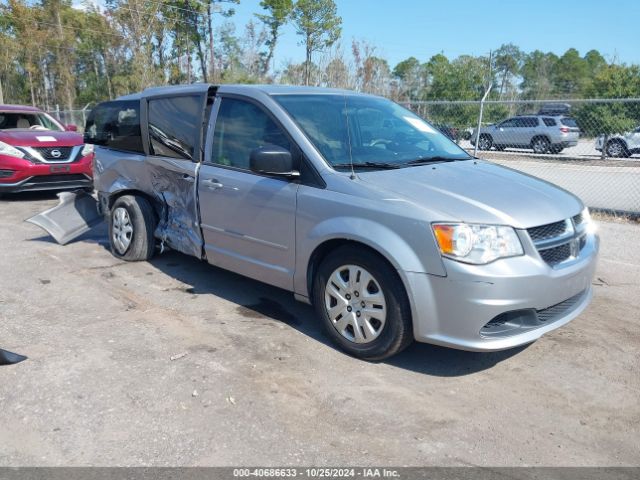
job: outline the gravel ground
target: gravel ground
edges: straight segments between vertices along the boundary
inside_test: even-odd
[[[640,252],[638,248],[639,224],[601,223],[602,254],[596,277],[594,303],[580,318],[527,347],[493,354],[471,353],[418,344],[388,362],[373,364],[353,359],[335,350],[319,329],[308,306],[294,302],[290,294],[237,276],[176,253],[165,253],[149,263],[124,264],[109,254],[102,226],[63,248],[24,219],[56,203],[52,193],[15,196],[0,202],[0,347],[28,355],[28,361],[0,368],[0,466],[67,465],[127,466],[220,465],[537,465],[640,466],[640,309]]]

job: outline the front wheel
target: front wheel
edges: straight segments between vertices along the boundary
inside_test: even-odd
[[[411,343],[413,338],[410,307],[404,287],[396,271],[380,256],[368,250],[345,245],[330,253],[321,264],[314,279],[313,298],[316,311],[330,337],[346,352],[357,357],[373,361],[383,360],[401,351]]]
[[[615,158],[623,158],[629,156],[628,152],[624,143],[618,140],[612,140],[607,143],[606,149],[606,153],[608,157]]]
[[[481,150],[490,150],[493,144],[493,141],[491,136],[483,134],[484,135],[480,135],[478,142],[478,148]]]
[[[549,152],[550,148],[550,143],[548,139],[544,137],[536,137],[532,142],[532,148],[535,154],[544,154]]]
[[[138,261],[149,260],[155,252],[155,243],[154,232],[156,224],[155,214],[151,205],[145,198],[139,196],[125,195],[116,200],[111,210],[109,226],[109,234],[112,255],[127,261]]]

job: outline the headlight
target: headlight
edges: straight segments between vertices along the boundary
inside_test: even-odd
[[[581,213],[581,223],[577,227],[578,231],[583,230],[590,234],[596,233],[597,227],[590,214],[588,207],[585,207]]]
[[[433,224],[432,226],[438,245],[443,256],[462,262],[474,264],[486,264],[500,258],[523,255],[524,251],[515,230],[511,227],[473,224]]]
[[[0,142],[0,155],[5,155],[18,158],[22,158],[25,157],[25,153],[18,149],[8,144],[1,141]]]
[[[85,144],[81,152],[81,156],[83,156],[83,157],[90,154],[94,152],[94,145],[92,144]]]

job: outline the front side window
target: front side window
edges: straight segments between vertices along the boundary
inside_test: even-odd
[[[142,142],[140,123],[140,104],[138,100],[128,100],[126,101],[115,101],[100,103],[90,114],[85,126],[84,139],[85,143],[98,145],[113,149],[138,153],[144,153]]]
[[[353,165],[371,165],[385,163],[394,166],[405,166],[410,162],[425,161],[429,159],[450,160],[465,160],[471,158],[468,154],[431,125],[410,111],[388,100],[382,98],[356,95],[295,94],[273,96],[300,127],[328,163],[335,167],[347,167]]]
[[[518,126],[517,125],[517,119],[510,119],[503,121],[500,125],[500,127],[505,128],[509,128]]]
[[[151,153],[155,155],[190,160],[194,158],[196,146],[202,126],[202,113],[201,97],[193,95],[186,96],[170,97],[150,100],[148,108],[149,128],[149,140]]]
[[[43,112],[28,112],[7,111],[3,112],[0,112],[0,130],[24,129],[37,130],[63,131],[64,127],[49,115]]]
[[[253,150],[262,146],[275,145],[291,151],[291,145],[287,137],[279,126],[262,110],[257,105],[241,100],[223,97],[215,124],[212,153],[210,161],[215,164],[250,170],[250,155]]]

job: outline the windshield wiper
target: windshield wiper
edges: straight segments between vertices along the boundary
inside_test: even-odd
[[[403,167],[401,164],[386,163],[380,162],[363,162],[361,163],[349,163],[331,164],[335,168],[349,168],[358,169],[362,168],[373,169],[377,168],[380,169],[395,169]]]
[[[402,164],[406,166],[409,165],[424,165],[434,163],[460,161],[469,160],[473,157],[463,158],[455,158],[439,156],[432,156],[430,157],[421,157],[414,160],[409,161]]]

